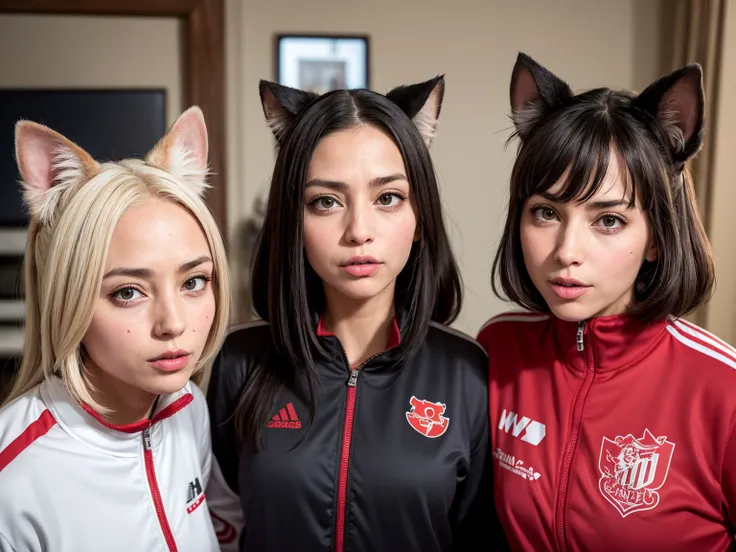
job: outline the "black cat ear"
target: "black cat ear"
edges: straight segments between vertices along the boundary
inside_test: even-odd
[[[522,140],[526,138],[529,132],[543,117],[562,103],[572,97],[573,93],[569,85],[524,53],[519,53],[512,73],[510,88],[510,98],[512,117],[517,133]]]
[[[269,81],[261,80],[259,84],[259,92],[264,113],[267,123],[279,143],[283,135],[299,114],[310,102],[319,97],[317,93],[297,89],[285,86]]]
[[[403,85],[395,88],[386,94],[387,98],[399,106],[414,123],[428,148],[430,147],[435,134],[444,96],[445,85],[444,76],[442,75],[433,79],[420,83],[409,85]]]
[[[650,84],[636,99],[636,105],[654,117],[662,127],[668,140],[668,144],[673,160],[678,163],[683,163],[699,151],[702,145],[705,113],[705,102],[702,78],[702,67],[698,64],[689,64]]]

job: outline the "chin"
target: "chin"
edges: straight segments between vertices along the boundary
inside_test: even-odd
[[[175,393],[181,390],[186,384],[191,377],[192,371],[188,369],[184,369],[177,372],[171,373],[157,373],[154,380],[146,383],[145,390],[155,395],[165,395]]]
[[[551,312],[559,319],[570,322],[579,322],[593,317],[597,311],[588,306],[582,304],[575,301],[562,302],[558,300],[554,302],[547,302]]]
[[[339,294],[351,300],[364,301],[370,300],[386,291],[391,282],[386,283],[372,278],[364,278],[347,283],[343,283],[337,286],[333,286],[333,290]]]

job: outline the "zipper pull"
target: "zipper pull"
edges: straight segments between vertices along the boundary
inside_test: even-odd
[[[585,320],[578,322],[577,336],[576,340],[577,346],[577,350],[581,353],[584,349],[584,334]]]
[[[358,370],[351,369],[350,377],[348,382],[348,386],[353,387],[355,387],[357,383],[358,374]]]
[[[144,449],[148,451],[149,449],[150,451],[152,447],[151,445],[150,426],[144,429],[142,433]]]

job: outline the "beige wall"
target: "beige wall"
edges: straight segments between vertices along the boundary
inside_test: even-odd
[[[511,70],[517,53],[521,49],[563,77],[576,89],[602,85],[640,89],[657,76],[657,0],[519,0],[512,2],[481,0],[418,0],[355,2],[340,0],[314,0],[310,2],[270,3],[229,1],[229,30],[240,35],[229,44],[230,95],[230,124],[240,131],[231,144],[230,218],[233,230],[251,211],[255,199],[266,192],[274,160],[271,137],[262,117],[257,88],[259,78],[274,79],[273,35],[281,32],[368,33],[371,37],[371,88],[384,92],[399,84],[421,81],[445,72],[447,81],[445,101],[433,153],[442,190],[451,235],[466,286],[466,302],[456,327],[474,334],[488,317],[509,307],[491,295],[489,278],[492,256],[503,224],[508,182],[515,149],[502,147],[509,130],[508,88]],[[243,248],[233,242],[234,264]]]
[[[383,92],[399,84],[422,80],[445,72],[448,89],[433,154],[445,204],[448,225],[466,285],[466,304],[456,326],[473,334],[486,318],[509,307],[493,296],[489,284],[490,263],[503,224],[508,180],[515,147],[503,148],[508,132],[508,81],[517,51],[524,50],[579,89],[601,85],[641,89],[656,77],[660,56],[658,18],[659,0],[556,0],[519,0],[515,2],[460,0],[453,4],[442,0],[375,0],[370,3],[321,0],[310,2],[273,3],[226,0],[229,215],[233,264],[237,283],[243,278],[241,225],[253,212],[254,201],[266,192],[274,160],[271,137],[263,119],[256,86],[260,78],[274,79],[273,36],[281,32],[367,33],[371,36],[372,88]],[[172,122],[181,109],[180,23],[173,19],[139,18],[21,16],[0,16],[0,86],[164,86],[168,92],[168,121]],[[719,290],[708,318],[708,328],[734,341],[736,285],[729,286],[728,274],[736,272],[736,260],[728,243],[728,214],[735,187],[721,185],[715,195],[716,222],[713,237],[719,268]],[[730,9],[722,88],[734,90],[736,66],[735,9]],[[719,153],[718,180],[727,181],[736,175],[726,153]],[[728,124],[719,125],[719,152],[729,151]],[[723,105],[721,115],[728,118],[728,105]]]
[[[736,345],[736,248],[734,236],[734,215],[733,210],[736,205],[736,137],[734,130],[736,126],[736,105],[732,100],[736,85],[736,0],[728,0],[724,25],[724,44],[721,61],[718,118],[715,131],[714,188],[710,234],[715,256],[717,285],[714,297],[708,307],[706,328],[731,344]]]
[[[0,87],[164,87],[167,91],[167,120],[171,125],[181,109],[180,21],[172,18],[47,16],[42,15],[0,15]]]

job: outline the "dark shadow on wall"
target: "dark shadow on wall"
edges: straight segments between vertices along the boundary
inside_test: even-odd
[[[252,259],[265,214],[266,206],[266,200],[263,196],[259,196],[255,199],[250,215],[243,220],[236,228],[236,235],[235,246],[237,253],[232,256],[236,265],[237,280],[233,282],[233,291],[235,299],[233,307],[233,324],[241,324],[252,320],[257,317],[253,310],[252,295],[250,276]]]

